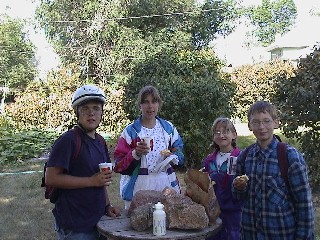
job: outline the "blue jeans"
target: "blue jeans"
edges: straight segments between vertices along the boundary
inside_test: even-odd
[[[220,217],[222,221],[222,227],[221,231],[214,236],[208,238],[205,240],[240,240],[240,226],[241,216],[241,212],[240,210],[238,211],[221,211]]]

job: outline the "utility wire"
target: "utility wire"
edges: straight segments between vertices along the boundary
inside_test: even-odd
[[[50,21],[48,22],[59,23],[69,23],[88,22],[100,22],[118,20],[123,20],[140,19],[149,18],[164,17],[177,16],[181,16],[194,13],[199,11],[187,11],[186,12],[168,13],[160,14],[156,14],[139,16],[125,17],[114,18],[110,18],[95,20],[97,19],[91,20],[60,20]],[[6,51],[19,53],[24,54],[30,53],[29,52],[23,51],[18,51],[7,49],[1,49],[4,48],[10,48],[10,46],[0,46],[0,51]],[[225,8],[219,7],[217,8],[206,9],[200,10],[200,12],[210,12],[216,10],[221,10]],[[83,49],[86,47],[62,47],[62,49]],[[34,23],[36,21],[27,21],[30,23]],[[50,47],[45,47],[48,48]]]
[[[170,13],[158,14],[147,15],[137,16],[126,17],[108,18],[103,19],[95,20],[97,19],[75,20],[61,20],[49,21],[47,22],[64,23],[68,23],[87,22],[95,22],[121,20],[141,19],[145,18],[149,18],[164,17],[177,16],[186,15],[198,12],[199,11],[187,11],[185,12]],[[200,10],[200,12],[208,12],[216,10],[222,10],[225,8],[220,7],[219,8],[215,8]]]
[[[193,11],[179,12],[168,13],[158,14],[147,15],[137,16],[119,17],[111,18],[97,19],[93,19],[73,20],[55,20],[49,21],[47,22],[60,23],[69,23],[88,22],[102,22],[106,21],[125,20],[137,19],[152,18],[164,17],[179,16],[187,15],[198,12],[202,12],[204,13],[219,10],[223,10],[226,8],[220,7],[216,7],[218,8],[205,9],[201,9]],[[26,22],[30,24],[38,23],[37,21],[33,20],[27,20]]]

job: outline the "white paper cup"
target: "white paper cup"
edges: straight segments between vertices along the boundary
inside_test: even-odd
[[[104,162],[105,163],[101,163],[99,164],[100,172],[103,172],[109,170],[113,171],[113,164],[112,163],[108,163]]]
[[[143,140],[151,150],[152,147],[153,145],[153,139],[150,137],[142,137],[141,140]]]
[[[235,175],[236,173],[237,157],[232,156],[231,155],[227,165],[227,173],[230,175]]]

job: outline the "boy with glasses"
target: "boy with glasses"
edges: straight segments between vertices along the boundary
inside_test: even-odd
[[[251,106],[248,112],[248,122],[249,128],[256,137],[256,143],[250,147],[246,154],[243,152],[239,155],[237,165],[237,176],[247,175],[249,179],[235,178],[233,182],[233,194],[236,198],[245,200],[242,213],[241,230],[241,239],[249,240],[252,239],[293,240],[304,239],[314,239],[313,226],[314,228],[314,212],[312,201],[311,190],[308,179],[305,161],[301,153],[293,147],[287,144],[288,182],[282,177],[278,161],[277,150],[278,139],[273,135],[274,129],[279,128],[279,119],[276,108],[268,102],[264,101],[258,101]]]
[[[104,214],[114,217],[120,215],[119,209],[114,207],[110,204],[106,186],[110,184],[112,177],[112,171],[99,172],[99,163],[106,162],[110,162],[108,151],[104,141],[98,135],[96,131],[101,121],[103,113],[103,106],[106,101],[105,93],[99,88],[93,85],[86,85],[77,89],[72,98],[72,106],[77,117],[77,128],[65,133],[56,140],[53,146],[47,166],[45,179],[46,185],[55,187],[59,189],[59,195],[52,212],[55,218],[58,239],[83,240],[90,240],[99,239],[99,234],[96,228],[96,224]],[[81,141],[79,152],[75,158],[73,159],[77,150],[79,136]]]

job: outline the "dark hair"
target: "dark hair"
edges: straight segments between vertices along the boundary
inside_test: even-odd
[[[247,116],[248,121],[249,123],[251,119],[251,115],[252,115],[255,113],[269,113],[271,116],[273,120],[275,120],[279,119],[279,115],[277,110],[275,106],[270,103],[266,101],[258,101],[256,102],[250,106]]]
[[[146,86],[141,89],[138,95],[137,102],[138,109],[140,109],[140,104],[142,104],[146,98],[150,95],[151,95],[154,100],[159,103],[159,108],[161,108],[162,104],[162,100],[160,96],[159,92],[154,86],[148,85],[150,86]]]
[[[214,133],[216,130],[218,124],[222,124],[222,125],[225,129],[229,129],[232,132],[237,134],[236,129],[234,125],[230,119],[225,117],[218,117],[213,123],[211,130],[212,132],[212,139],[214,139]],[[219,151],[220,149],[219,145],[217,144],[213,141],[211,145],[215,150]],[[231,144],[234,149],[236,146],[236,139],[232,139],[232,143]]]

